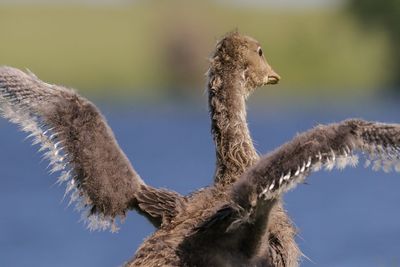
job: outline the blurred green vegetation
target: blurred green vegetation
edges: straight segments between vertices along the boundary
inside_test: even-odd
[[[394,86],[392,88],[396,89],[397,93],[400,93],[400,26],[400,0],[386,0],[382,2],[374,0],[349,0],[349,10],[359,18],[366,31],[368,31],[375,26],[379,27],[381,30],[386,32],[390,42],[390,52],[392,60],[390,62],[391,64],[388,69],[391,78],[390,81]]]
[[[369,94],[390,78],[386,70],[391,56],[388,52],[389,42],[384,32],[374,28],[366,34],[353,17],[339,9],[310,9],[288,10],[263,7],[251,8],[241,8],[212,1],[135,1],[128,5],[103,6],[55,5],[0,5],[0,12],[0,64],[30,69],[45,81],[71,86],[85,92],[119,96],[136,93],[153,97],[161,97],[171,93],[184,94],[191,89],[202,92],[205,82],[204,74],[207,69],[207,58],[219,37],[228,31],[238,28],[240,32],[253,36],[261,42],[269,62],[282,77],[281,86],[293,90],[284,90],[289,94],[321,93],[342,94]]]

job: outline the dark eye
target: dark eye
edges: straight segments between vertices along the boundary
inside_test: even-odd
[[[258,53],[260,57],[263,56],[263,52],[260,46],[258,49]]]

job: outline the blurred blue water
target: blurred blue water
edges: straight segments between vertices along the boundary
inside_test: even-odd
[[[46,170],[47,162],[39,163],[41,158],[36,147],[31,147],[28,141],[23,142],[25,135],[17,131],[15,126],[0,119],[0,266],[118,266],[131,257],[142,240],[154,230],[143,217],[131,212],[117,235],[107,232],[89,232],[79,221],[80,215],[67,206],[68,201],[61,202],[65,187],[54,186],[55,176],[49,176]],[[321,172],[313,175],[308,181],[309,185],[301,185],[285,197],[286,207],[300,231],[298,241],[304,253],[310,260],[304,259],[302,266],[400,266],[400,210],[397,205],[400,201],[400,176],[395,174],[378,173],[360,167],[343,171]],[[212,178],[214,162],[214,151],[209,129],[209,121],[206,107],[180,107],[176,105],[146,108],[131,106],[117,108],[103,104],[101,107],[116,135],[120,144],[142,177],[151,185],[169,188],[185,194],[209,184]],[[273,108],[251,107],[249,111],[250,127],[259,152],[266,152],[291,139],[294,135],[319,123],[326,123],[354,117],[391,122],[400,122],[400,109],[394,104],[365,103],[358,106],[334,108],[329,106],[309,107]]]

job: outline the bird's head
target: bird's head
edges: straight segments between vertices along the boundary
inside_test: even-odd
[[[251,37],[243,35],[237,32],[233,32],[228,34],[217,43],[216,49],[212,58],[212,65],[219,69],[225,73],[237,73],[243,78],[244,86],[248,93],[252,92],[255,88],[268,84],[277,84],[281,77],[275,72],[267,62],[262,48],[258,41]]]

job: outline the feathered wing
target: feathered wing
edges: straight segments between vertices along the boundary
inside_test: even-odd
[[[343,169],[347,166],[356,166],[360,155],[366,159],[365,166],[372,166],[373,170],[383,170],[387,172],[393,170],[400,171],[400,124],[387,124],[353,119],[330,125],[322,125],[299,135],[273,152],[265,156],[253,167],[247,171],[235,186],[236,194],[240,194],[241,188],[251,188],[252,194],[256,193],[258,199],[273,199],[302,182],[310,173],[324,169],[329,171],[334,168]]]
[[[123,218],[129,209],[135,209],[150,219],[154,225],[158,225],[174,216],[182,200],[181,196],[176,193],[165,190],[156,189],[146,185],[132,167],[129,161],[118,145],[111,130],[98,110],[93,104],[70,89],[45,83],[32,74],[27,74],[17,69],[6,67],[0,67],[0,109],[4,117],[19,125],[23,131],[29,132],[34,144],[40,144],[40,151],[44,151],[44,157],[50,161],[51,172],[60,172],[58,182],[67,184],[66,194],[71,194],[71,202],[76,202],[77,210],[84,210],[89,229],[100,229],[115,228],[114,220],[118,217]]]
[[[400,172],[400,124],[387,124],[357,120],[348,120],[340,123],[328,125],[322,125],[304,133],[300,134],[290,141],[264,157],[257,163],[243,174],[241,178],[233,185],[230,202],[226,204],[205,220],[186,241],[190,242],[207,239],[210,234],[215,239],[224,239],[226,243],[233,242],[240,247],[244,244],[248,247],[256,246],[263,235],[263,231],[257,232],[258,223],[268,221],[271,209],[281,195],[303,181],[312,172],[323,170],[342,169],[348,166],[356,166],[360,155],[366,159],[366,166],[371,166],[375,170],[383,169],[385,171],[395,170]],[[274,257],[273,253],[269,252],[257,259],[263,260],[270,258],[270,262],[279,262],[279,257]],[[258,238],[249,233],[249,229],[253,229],[253,234],[258,235]],[[296,262],[298,257],[288,257]],[[270,240],[270,246],[274,243]],[[283,248],[284,252],[289,248]],[[279,266],[287,266],[283,265],[275,264]]]

